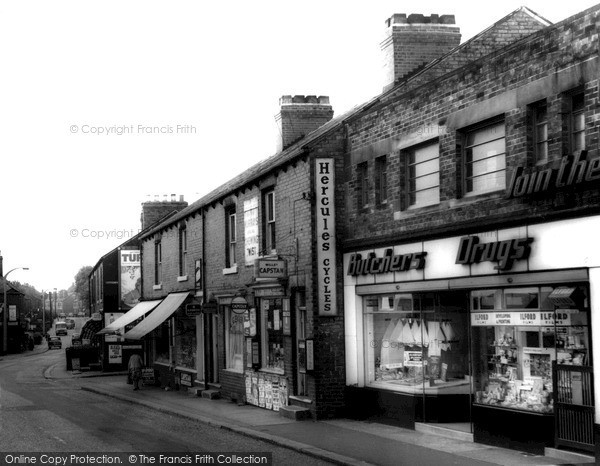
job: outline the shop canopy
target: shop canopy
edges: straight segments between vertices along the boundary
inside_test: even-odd
[[[151,301],[144,301],[140,302],[122,316],[98,332],[100,334],[114,334],[118,330],[135,321],[156,307],[162,300],[153,300]]]
[[[97,344],[100,342],[99,338],[96,334],[102,327],[102,320],[97,320],[92,318],[86,321],[82,327],[81,332],[81,340],[90,340],[90,344]]]
[[[179,293],[171,293],[141,322],[131,330],[124,335],[125,339],[138,340],[156,328],[172,315],[182,304],[187,299],[190,294],[189,292],[181,292]]]

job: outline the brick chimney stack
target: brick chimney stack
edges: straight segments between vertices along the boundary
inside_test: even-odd
[[[165,194],[163,200],[159,200],[159,196],[155,194],[155,199],[146,201],[147,202],[142,203],[141,222],[141,226],[142,230],[154,224],[169,214],[174,212],[178,212],[188,206],[188,202],[184,201],[184,197],[181,195],[178,202],[175,194],[171,194],[171,201],[168,200],[168,195]]]
[[[425,16],[421,14],[395,14],[386,20],[385,37],[381,44],[384,57],[384,91],[392,87],[395,82],[428,63],[440,57],[459,45],[461,36],[459,27],[455,26],[455,15],[437,15]]]
[[[315,130],[332,119],[334,113],[329,101],[329,96],[311,96],[297,95],[292,97],[291,95],[285,95],[280,98],[280,112],[276,117],[276,119],[281,137],[278,141],[277,148],[277,152],[285,149],[311,132]]]

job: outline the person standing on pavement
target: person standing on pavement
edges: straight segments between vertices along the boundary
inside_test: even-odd
[[[136,353],[129,357],[128,370],[132,381],[134,386],[133,390],[139,390],[139,381],[141,378],[141,374],[143,366],[143,362],[139,354]]]

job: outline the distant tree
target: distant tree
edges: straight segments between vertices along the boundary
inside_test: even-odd
[[[90,306],[89,295],[89,275],[94,267],[91,266],[83,266],[77,273],[75,277],[74,288],[75,293],[78,297],[84,310],[89,310]]]

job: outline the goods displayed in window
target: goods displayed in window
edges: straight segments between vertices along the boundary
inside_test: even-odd
[[[263,298],[261,300],[262,324],[262,368],[282,373],[284,372],[284,365],[285,357],[283,327],[282,298],[269,299]]]
[[[586,300],[581,298],[578,308],[557,308],[557,301],[552,299],[554,290],[551,286],[473,291],[471,295],[472,311],[471,315],[475,388],[475,402],[479,404],[544,413],[552,413],[554,409],[553,390],[553,364],[571,364],[580,365],[589,364],[589,354],[588,321],[585,306]]]
[[[173,360],[176,365],[191,369],[196,369],[196,350],[197,346],[196,339],[196,328],[195,319],[178,317],[174,320],[175,326]]]
[[[441,389],[448,393],[468,393],[470,378],[468,371],[467,315],[465,298],[451,293],[417,293],[374,296],[365,298],[365,307],[366,365],[367,383],[372,386],[378,386],[397,391],[416,393],[421,390],[428,392],[436,392]]]

